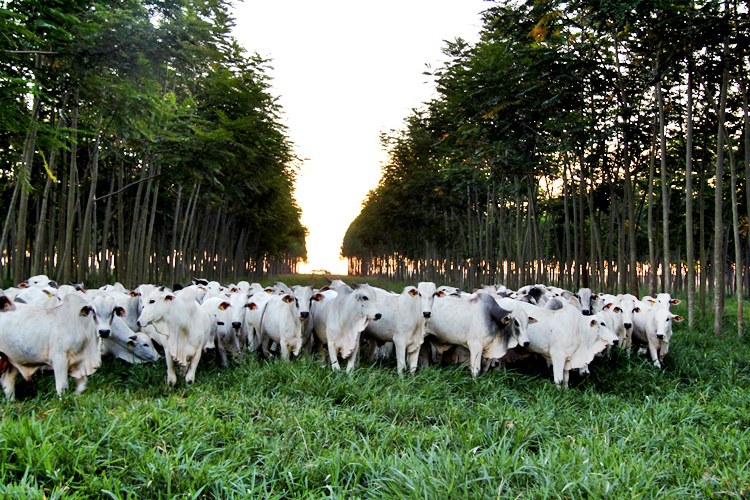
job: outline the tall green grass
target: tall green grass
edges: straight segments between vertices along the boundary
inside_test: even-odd
[[[307,356],[288,364],[249,357],[223,371],[208,359],[200,366],[195,385],[167,389],[164,363],[137,367],[109,361],[91,377],[87,393],[56,398],[51,374],[39,374],[27,383],[19,383],[17,402],[3,404],[0,425],[0,498],[234,498],[366,497],[383,498],[505,498],[556,497],[581,498],[675,498],[742,497],[750,495],[750,351],[747,339],[733,334],[728,311],[728,330],[719,338],[712,333],[712,318],[702,318],[697,328],[689,332],[684,322],[676,327],[664,370],[656,370],[645,358],[616,351],[592,363],[590,377],[573,379],[570,390],[557,390],[544,363],[484,373],[474,380],[466,367],[431,367],[399,378],[393,362],[358,367],[352,374],[332,373],[327,365]]]

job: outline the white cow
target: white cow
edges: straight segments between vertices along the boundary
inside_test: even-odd
[[[313,320],[311,316],[312,312],[312,304],[315,291],[312,286],[293,285],[292,289],[298,303],[300,314],[300,319],[302,323],[302,348],[309,353],[312,347],[313,324]]]
[[[683,322],[683,317],[671,313],[668,308],[668,304],[641,302],[637,304],[637,311],[634,315],[634,326],[632,334],[633,344],[646,345],[654,366],[661,368],[665,357],[668,352],[672,333],[672,322]]]
[[[30,277],[18,285],[19,288],[32,287],[48,287],[57,288],[58,286],[56,282],[45,275],[37,275]]]
[[[237,287],[237,290],[229,294],[228,299],[230,304],[231,320],[231,326],[238,341],[239,347],[238,357],[241,358],[248,347],[248,343],[250,335],[245,319],[247,312],[248,294]]]
[[[110,336],[102,339],[102,356],[109,356],[116,358],[131,364],[137,364],[157,361],[160,357],[154,346],[152,341],[149,336],[141,332],[134,332],[125,322],[121,317],[115,316],[112,321]]]
[[[568,386],[569,374],[570,369],[585,369],[595,356],[609,345],[616,345],[619,341],[615,334],[599,316],[584,316],[576,307],[566,303],[561,309],[555,310],[546,309],[510,299],[502,299],[499,304],[506,309],[523,308],[529,316],[528,336],[530,340],[528,351],[541,355],[552,365],[554,382],[558,386]]]
[[[240,342],[235,330],[232,325],[232,306],[227,297],[217,296],[205,298],[199,307],[208,314],[210,319],[210,333],[209,340],[204,348],[207,349],[215,349],[217,361],[222,368],[228,367],[229,361],[229,357],[236,358],[240,356],[241,350]]]
[[[316,337],[322,344],[327,346],[332,369],[336,371],[340,370],[339,358],[348,359],[347,373],[355,367],[358,355],[361,332],[365,330],[370,321],[379,320],[381,316],[378,307],[376,294],[373,288],[367,284],[351,286],[339,284],[334,296],[319,294],[315,309],[319,313],[313,314],[314,322],[314,330]]]
[[[161,337],[167,368],[167,381],[170,386],[174,385],[177,380],[174,365],[176,361],[183,369],[186,383],[194,382],[197,368],[204,348],[209,340],[211,331],[211,321],[207,312],[201,309],[196,299],[200,292],[192,290],[188,287],[177,293],[155,290],[149,297],[138,319],[138,327],[152,326]]]
[[[247,302],[245,306],[246,310],[244,319],[245,327],[248,333],[248,351],[253,352],[260,348],[260,325],[261,319],[265,305],[272,295],[270,291],[260,290],[248,297]]]
[[[49,287],[33,286],[21,289],[16,295],[13,300],[17,303],[44,305],[60,305],[61,299],[57,293],[57,289]]]
[[[16,306],[16,310],[0,313],[0,352],[9,365],[0,379],[6,398],[11,400],[15,399],[15,382],[19,371],[26,381],[38,370],[50,365],[54,371],[56,391],[59,397],[68,387],[68,376],[73,377],[76,381],[76,392],[80,394],[86,389],[88,377],[95,372],[101,363],[100,339],[97,331],[95,310],[85,298],[78,295],[71,295],[66,297],[60,305],[52,307],[36,305]]]
[[[598,297],[592,292],[591,288],[585,287],[579,289],[576,295],[580,301],[581,307],[581,313],[586,316],[593,315],[593,307]]]
[[[469,350],[470,357],[469,364],[472,375],[477,376],[481,369],[482,358],[489,359],[500,359],[505,356],[509,349],[516,347],[520,342],[527,343],[525,338],[517,338],[513,335],[512,320],[509,311],[499,306],[497,301],[488,294],[480,291],[467,297],[462,296],[448,295],[439,289],[434,300],[431,316],[426,326],[426,333],[435,337],[437,341],[435,344],[439,351],[446,349],[451,345],[463,346]]]
[[[300,310],[296,296],[290,293],[271,294],[263,309],[259,326],[260,345],[264,357],[269,357],[269,344],[271,340],[279,345],[281,359],[288,362],[291,354],[297,357],[302,347],[302,324]]]
[[[400,294],[394,294],[375,287],[378,298],[378,303],[382,316],[378,321],[370,322],[365,330],[366,334],[374,340],[381,343],[388,342],[393,342],[397,363],[397,370],[400,375],[408,365],[409,369],[412,374],[416,371],[420,347],[424,341],[425,329],[425,324],[431,316],[436,289],[435,283],[430,282],[421,282],[416,286],[406,286]],[[371,344],[371,350],[374,351],[375,346]]]

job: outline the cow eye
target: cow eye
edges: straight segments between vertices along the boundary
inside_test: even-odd
[[[600,325],[602,326],[606,326],[605,323],[601,322]]]
[[[149,302],[149,304],[151,304],[155,303],[155,300],[153,299],[152,298]]]
[[[363,295],[362,300],[366,301],[370,299],[366,296],[364,296]]]

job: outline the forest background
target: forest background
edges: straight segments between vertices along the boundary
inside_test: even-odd
[[[489,1],[478,43],[446,42],[447,63],[434,71],[438,97],[415,108],[400,130],[384,132],[382,139],[390,154],[379,184],[369,194],[341,245],[352,275],[449,282],[466,289],[500,282],[512,287],[539,282],[617,292],[669,291],[686,295],[691,326],[697,306],[703,313],[711,306],[719,329],[726,294],[746,296],[748,288],[748,208],[750,200],[750,118],[748,114],[748,3],[736,1],[552,1]],[[306,255],[304,227],[292,192],[299,161],[280,119],[282,111],[270,91],[270,62],[243,50],[231,36],[230,1],[41,1],[4,1],[0,10],[0,197],[6,210],[0,240],[3,280],[11,284],[41,272],[64,282],[176,283],[196,275],[225,282],[293,272]]]

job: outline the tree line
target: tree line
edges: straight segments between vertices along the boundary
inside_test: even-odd
[[[29,275],[46,274],[62,282],[106,283],[119,280],[129,286],[142,282],[175,283],[196,274],[218,280],[295,271],[297,263],[306,258],[305,232],[292,190],[298,161],[280,119],[281,110],[270,90],[269,63],[256,54],[249,54],[230,36],[233,25],[229,0],[126,0],[115,2],[96,0],[14,0],[0,3],[0,197],[3,208],[0,258],[3,282],[16,283]]]
[[[575,288],[586,286],[599,290],[634,293],[664,291],[687,294],[690,326],[694,325],[695,307],[713,307],[719,333],[726,293],[746,296],[748,288],[748,207],[750,203],[750,121],[748,114],[748,3],[735,0],[573,0],[497,0],[484,12],[480,40],[474,45],[457,38],[443,47],[448,61],[433,72],[438,94],[406,117],[403,128],[383,134],[382,141],[390,154],[377,187],[369,192],[360,213],[347,230],[341,254],[349,259],[349,273],[452,282],[470,288],[494,282],[514,286],[540,282]],[[742,332],[742,307],[737,318]]]

